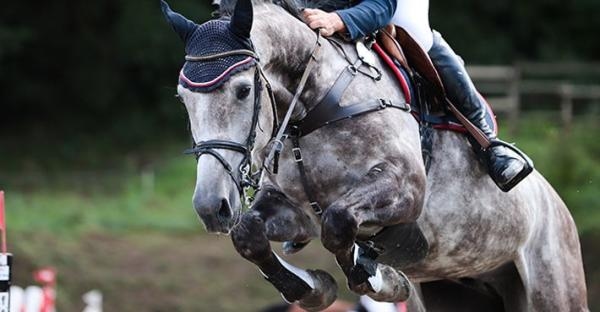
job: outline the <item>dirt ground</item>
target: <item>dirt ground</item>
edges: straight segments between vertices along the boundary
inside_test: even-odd
[[[162,233],[130,234],[89,234],[78,240],[70,238],[60,238],[49,235],[29,235],[20,238],[14,247],[15,261],[13,284],[23,286],[34,284],[30,273],[37,267],[52,265],[58,269],[58,289],[57,298],[59,311],[80,311],[84,308],[80,296],[91,289],[99,289],[103,292],[105,311],[257,311],[268,304],[282,302],[281,297],[262,277],[254,266],[237,255],[228,237],[202,234],[195,235],[183,234],[166,235]],[[289,260],[311,268],[323,268],[335,274],[342,289],[345,282],[331,257],[318,243]]]
[[[261,307],[282,301],[278,293],[261,276],[256,268],[236,254],[228,237],[207,235],[203,233],[168,234],[158,232],[113,234],[88,234],[78,238],[60,237],[49,234],[24,234],[14,241],[15,266],[13,280],[15,285],[24,286],[33,284],[31,273],[36,267],[52,265],[58,269],[58,311],[80,311],[84,308],[80,296],[91,289],[99,289],[104,294],[104,311],[259,311]],[[582,236],[591,311],[600,306],[600,250],[596,247],[600,241],[600,233]],[[288,259],[293,263],[309,268],[321,268],[333,273],[338,282],[341,297],[352,300],[353,296],[347,292],[344,280],[332,257],[317,243],[313,243],[298,255]]]

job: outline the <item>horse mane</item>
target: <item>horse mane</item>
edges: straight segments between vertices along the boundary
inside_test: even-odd
[[[292,15],[297,18],[301,18],[301,11],[305,8],[315,8],[330,12],[337,9],[347,7],[349,2],[348,0],[252,0],[253,4],[257,4],[270,3],[281,6],[283,8]],[[233,13],[237,0],[213,0],[212,4],[218,8],[213,14],[215,16],[224,18],[230,17]]]

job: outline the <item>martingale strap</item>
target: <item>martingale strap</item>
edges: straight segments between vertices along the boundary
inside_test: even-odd
[[[356,76],[358,70],[357,66],[350,64],[343,70],[327,93],[323,98],[314,108],[310,110],[304,118],[300,121],[300,125],[304,125],[302,133],[304,135],[320,127],[322,123],[322,119],[327,118],[339,108],[338,102],[340,102],[341,98],[345,91]],[[359,60],[357,63],[359,67],[363,62]],[[308,127],[311,131],[306,131]]]
[[[410,112],[410,107],[407,102],[395,103],[389,100],[378,99],[375,99],[363,102],[343,107],[339,106],[338,104],[327,106],[327,110],[323,110],[324,115],[314,115],[313,119],[309,120],[309,123],[302,123],[290,126],[289,135],[293,145],[292,152],[299,171],[300,178],[304,191],[315,214],[319,215],[322,213],[322,209],[315,197],[315,191],[308,179],[305,168],[300,145],[300,137],[304,136],[321,127],[332,123],[388,108],[394,108]]]
[[[340,106],[339,104],[344,93],[356,76],[364,62],[360,57],[354,64],[350,64],[341,72],[331,88],[328,91],[321,101],[312,109],[311,109],[303,119],[290,125],[290,127],[285,127],[287,122],[282,123],[282,128],[279,130],[286,129],[293,146],[292,151],[294,159],[297,165],[302,186],[311,207],[316,215],[320,215],[323,211],[316,198],[315,190],[308,179],[300,145],[300,137],[307,135],[315,130],[332,123],[388,108],[394,108],[410,112],[410,105],[405,101],[399,103],[383,99],[373,99],[345,106]],[[274,166],[277,169],[277,160]],[[300,95],[297,91],[296,96]],[[292,109],[287,112],[290,113]]]
[[[310,119],[305,119],[297,126],[301,137],[307,135],[313,131],[327,125],[346,119],[352,118],[372,112],[382,110],[388,108],[394,108],[409,112],[411,109],[407,102],[394,102],[390,100],[380,99],[374,99],[362,102],[342,107],[338,105],[332,106],[327,106],[322,115],[315,115]]]
[[[389,100],[375,99],[346,106],[340,106],[341,99],[345,91],[356,76],[360,67],[364,64],[360,57],[354,64],[349,64],[339,75],[333,85],[322,99],[314,108],[310,110],[304,118],[295,124],[299,130],[300,136],[304,136],[319,128],[341,120],[355,117],[364,114],[389,107],[394,107],[406,111],[411,111],[408,102],[396,103]]]
[[[310,205],[316,215],[321,215],[323,211],[321,207],[318,203],[315,197],[315,192],[313,188],[311,183],[309,183],[304,164],[301,150],[299,142],[299,136],[294,133],[290,137],[293,146],[292,150],[295,161],[297,165],[302,185]],[[293,132],[297,131],[297,127],[292,127]]]

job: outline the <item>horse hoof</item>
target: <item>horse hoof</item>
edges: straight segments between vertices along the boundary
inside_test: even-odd
[[[337,299],[337,284],[331,275],[321,270],[306,270],[311,276],[315,284],[315,288],[298,300],[298,304],[304,309],[311,312],[314,311],[319,311],[323,310],[332,304]]]
[[[398,302],[407,300],[410,295],[410,282],[406,276],[402,273],[389,266],[375,263],[372,259],[362,259],[362,261],[357,261],[356,265],[352,268],[348,278],[348,285],[351,290],[357,294],[362,295],[367,295],[376,301],[389,302]]]
[[[399,302],[408,300],[411,294],[411,284],[407,277],[404,273],[400,272],[389,266],[379,264],[377,269],[377,273],[374,280],[369,278],[370,282],[377,285],[377,286],[373,288],[377,288],[375,292],[367,294],[368,296],[377,301],[384,302]]]

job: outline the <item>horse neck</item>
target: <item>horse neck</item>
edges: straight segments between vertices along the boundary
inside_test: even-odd
[[[307,26],[280,7],[276,5],[266,3],[255,7],[255,13],[254,22],[251,34],[253,42],[262,62],[289,69],[299,66],[306,61],[302,56],[308,57],[314,47],[316,40],[316,35]]]
[[[263,66],[265,70],[275,83],[274,89],[282,88],[281,93],[287,93],[289,98],[280,103],[282,109],[287,110],[289,102],[299,83],[306,66],[317,43],[317,35],[304,24],[279,6],[271,4],[263,4],[255,8],[255,21],[252,31],[252,39]],[[300,99],[300,108],[297,113],[304,109],[310,109],[315,103],[314,98],[320,98],[327,90],[328,84],[323,82],[333,82],[335,77],[331,76],[336,73],[346,65],[342,59],[327,40],[322,39],[320,55],[317,66],[315,66],[310,74],[306,87]]]

